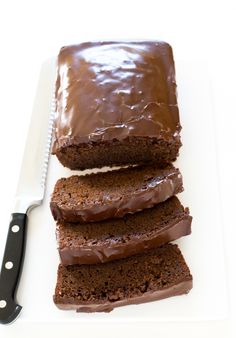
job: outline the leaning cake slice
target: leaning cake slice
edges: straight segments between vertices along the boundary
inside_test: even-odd
[[[82,176],[75,175],[68,178],[62,178],[57,181],[52,196],[50,204],[51,210],[55,220],[69,222],[94,222],[112,218],[120,218],[129,213],[134,213],[153,206],[182,191],[183,189],[182,177],[178,169],[170,165],[163,169],[153,166],[132,167]]]
[[[127,257],[137,254],[164,244],[190,234],[192,217],[189,214],[189,210],[183,207],[177,197],[174,196],[164,202],[160,203],[154,207],[134,214],[129,214],[120,219],[114,219],[94,223],[76,224],[58,222],[56,230],[59,254],[63,265],[84,264],[91,264],[102,263]]]
[[[163,246],[152,250],[146,253],[115,261],[103,264],[89,265],[79,265],[67,266],[59,265],[58,270],[57,283],[54,296],[54,302],[60,309],[69,310],[76,310],[79,312],[108,312],[117,307],[130,304],[136,304],[158,300],[169,297],[188,293],[192,287],[192,277],[183,257],[177,245],[167,244]]]

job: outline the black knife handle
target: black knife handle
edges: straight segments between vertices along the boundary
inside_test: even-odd
[[[10,323],[16,319],[22,308],[21,306],[16,303],[15,299],[18,283],[19,282],[24,259],[26,232],[27,219],[27,215],[23,213],[13,213],[12,216],[9,227],[5,249],[1,270],[0,277],[0,324],[6,324]]]

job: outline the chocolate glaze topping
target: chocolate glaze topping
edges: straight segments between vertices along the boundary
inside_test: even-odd
[[[154,41],[143,41],[141,42],[93,42],[63,47],[58,55],[58,74],[56,86],[56,100],[57,106],[55,124],[55,131],[54,152],[60,147],[92,141],[96,142],[116,139],[121,140],[130,136],[151,137],[159,138],[169,141],[179,137],[180,128],[176,94],[175,70],[171,46],[164,42]]]

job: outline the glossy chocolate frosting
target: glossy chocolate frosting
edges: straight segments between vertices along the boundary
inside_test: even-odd
[[[192,284],[192,279],[185,280],[177,283],[169,287],[165,288],[161,290],[150,291],[146,292],[139,296],[124,299],[113,302],[109,301],[97,303],[88,302],[84,302],[76,305],[76,302],[69,302],[68,299],[63,300],[61,297],[60,303],[55,301],[55,296],[54,301],[57,307],[63,310],[75,310],[78,312],[89,312],[87,313],[96,312],[111,312],[114,308],[127,305],[135,304],[139,304],[158,300],[179,295],[187,294],[192,288],[193,282]]]
[[[140,137],[152,137],[169,141],[179,138],[180,126],[176,95],[175,71],[172,50],[168,43],[157,41],[142,41],[138,42],[93,42],[63,47],[58,55],[58,73],[56,85],[56,107],[54,152],[61,147],[76,144],[111,140],[115,139],[121,140],[131,136]]]
[[[150,208],[159,203],[164,201],[182,191],[183,191],[183,187],[182,176],[177,168],[171,166],[166,169],[160,169],[160,173],[162,172],[163,177],[153,177],[150,181],[145,183],[142,187],[131,194],[125,195],[116,199],[112,199],[109,195],[109,192],[104,196],[102,201],[95,201],[97,202],[88,206],[78,204],[76,207],[70,208],[63,202],[60,204],[56,202],[53,195],[50,204],[51,211],[55,220],[70,222],[95,222],[112,218],[119,218],[124,216],[125,214],[132,213],[148,208]]]
[[[188,213],[188,209],[186,209],[184,213],[173,222],[159,231],[154,231],[147,236],[143,235],[129,236],[129,240],[124,243],[111,240],[102,244],[92,245],[71,246],[58,247],[62,265],[85,264],[91,264],[104,263],[110,261],[128,257],[142,252],[148,249],[151,249],[157,247],[191,233],[191,224],[192,218]],[[57,238],[61,235],[57,232]]]

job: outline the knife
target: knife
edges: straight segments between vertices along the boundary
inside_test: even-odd
[[[54,60],[47,60],[42,66],[29,129],[17,188],[14,206],[12,211],[2,264],[0,276],[0,324],[8,324],[14,321],[19,314],[22,308],[16,301],[16,293],[23,265],[26,240],[26,235],[28,216],[32,208],[38,206],[42,203],[44,197],[52,136],[54,111],[54,101],[52,104],[53,85],[55,77],[55,69]]]

